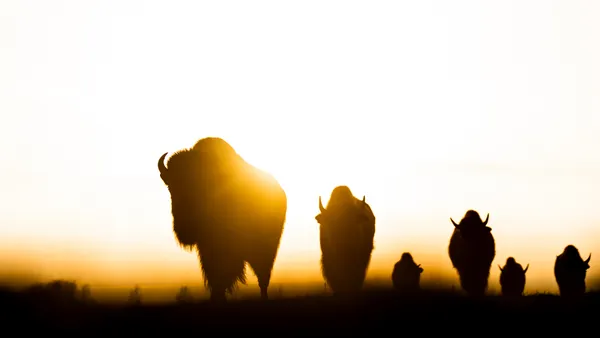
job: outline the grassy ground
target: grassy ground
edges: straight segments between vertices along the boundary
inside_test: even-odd
[[[49,333],[56,330],[98,334],[119,333],[157,334],[179,332],[191,332],[200,336],[238,332],[244,332],[248,335],[291,336],[331,332],[344,333],[370,332],[374,335],[388,335],[393,331],[397,335],[430,334],[441,332],[451,335],[461,331],[474,333],[483,330],[497,333],[503,330],[530,331],[538,333],[545,330],[550,332],[567,327],[587,332],[595,323],[592,319],[600,318],[600,293],[589,293],[581,299],[572,300],[553,295],[538,294],[511,299],[495,296],[473,299],[458,293],[442,291],[422,291],[416,294],[404,295],[388,289],[369,289],[353,297],[336,297],[328,295],[319,295],[266,301],[254,300],[232,301],[225,305],[216,306],[204,301],[190,304],[138,305],[83,304],[75,301],[41,299],[6,290],[2,292],[0,315],[3,323],[3,330],[25,334],[32,331]]]

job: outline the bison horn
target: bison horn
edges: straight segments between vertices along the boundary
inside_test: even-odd
[[[166,184],[166,176],[168,171],[164,163],[165,158],[168,153],[169,152],[165,153],[159,158],[158,163],[158,168],[160,172],[161,177]]]
[[[501,272],[502,271],[503,271],[502,267],[499,265],[498,266]]]
[[[591,258],[591,252],[590,254],[586,260],[585,261],[586,265],[587,264],[590,262]]]
[[[523,272],[524,273],[526,273],[529,267],[529,265],[528,263],[526,267]]]
[[[488,222],[489,218],[489,213],[488,213],[484,222],[483,223],[484,226],[486,226]]]
[[[454,219],[450,218],[451,221],[454,226],[458,228],[460,226],[456,223],[454,223],[456,222],[452,220]]]
[[[325,209],[322,204],[321,196],[319,196],[319,208],[321,213],[322,213],[326,210]]]
[[[367,196],[363,195],[363,199],[362,200],[363,206],[366,206],[366,197]]]

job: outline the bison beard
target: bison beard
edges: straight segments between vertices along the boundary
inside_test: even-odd
[[[343,248],[339,247],[335,248],[335,244],[330,245],[325,243],[322,247],[321,270],[324,278],[334,293],[338,294],[345,293],[355,292],[361,289],[364,282],[370,261],[372,250],[367,248],[354,250],[350,248]]]
[[[245,265],[247,262],[257,275],[262,298],[266,299],[272,270],[277,253],[284,226],[287,208],[287,199],[285,193],[277,181],[270,175],[245,162],[224,140],[217,138],[207,138],[199,140],[193,148],[180,151],[174,154],[165,167],[164,160],[166,154],[161,157],[158,164],[162,179],[170,190],[174,233],[180,245],[189,250],[196,248],[206,286],[210,290],[212,300],[225,300],[225,294],[233,291],[239,283],[246,283]]]

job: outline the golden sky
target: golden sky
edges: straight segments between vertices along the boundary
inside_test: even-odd
[[[19,270],[44,278],[71,278],[90,283],[176,283],[202,280],[195,255],[180,250],[171,231],[170,197],[155,166],[160,155],[193,145],[199,137],[221,136],[251,163],[274,174],[288,194],[288,218],[272,280],[319,278],[318,195],[326,201],[335,185],[348,185],[358,197],[365,195],[378,220],[370,276],[387,275],[403,251],[410,251],[426,270],[453,276],[446,247],[453,228],[448,218],[460,219],[468,208],[488,213],[498,247],[490,282],[497,285],[498,265],[511,256],[530,266],[527,290],[557,291],[552,272],[553,259],[568,244],[575,244],[585,257],[593,251],[589,276],[600,275],[594,263],[600,256],[600,151],[600,48],[596,42],[599,29],[600,3],[589,1],[380,1],[305,1],[296,3],[275,1],[164,2],[158,1],[1,1],[0,6],[0,140],[3,158],[0,174],[0,269]]]

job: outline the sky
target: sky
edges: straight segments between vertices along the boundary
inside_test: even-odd
[[[498,248],[489,282],[497,287],[498,268],[510,256],[529,265],[527,290],[557,292],[552,270],[554,259],[568,243],[576,245],[585,257],[593,251],[589,279],[600,275],[594,257],[600,257],[600,151],[600,44],[594,43],[600,30],[600,3],[593,1],[251,1],[4,1],[0,1],[0,142],[3,157],[0,174],[0,269],[45,279],[68,278],[95,285],[202,283],[196,256],[179,248],[171,229],[170,194],[160,178],[156,163],[161,154],[192,146],[198,139],[212,135],[226,139],[245,160],[275,175],[286,191],[289,203],[287,220],[272,281],[319,279],[318,195],[326,202],[333,187],[347,184],[358,198],[365,195],[377,217],[375,245],[369,276],[389,277],[394,262],[407,250],[425,267],[424,279],[444,274],[456,280],[446,251],[453,227],[449,219],[459,220],[469,208],[488,214]]]

